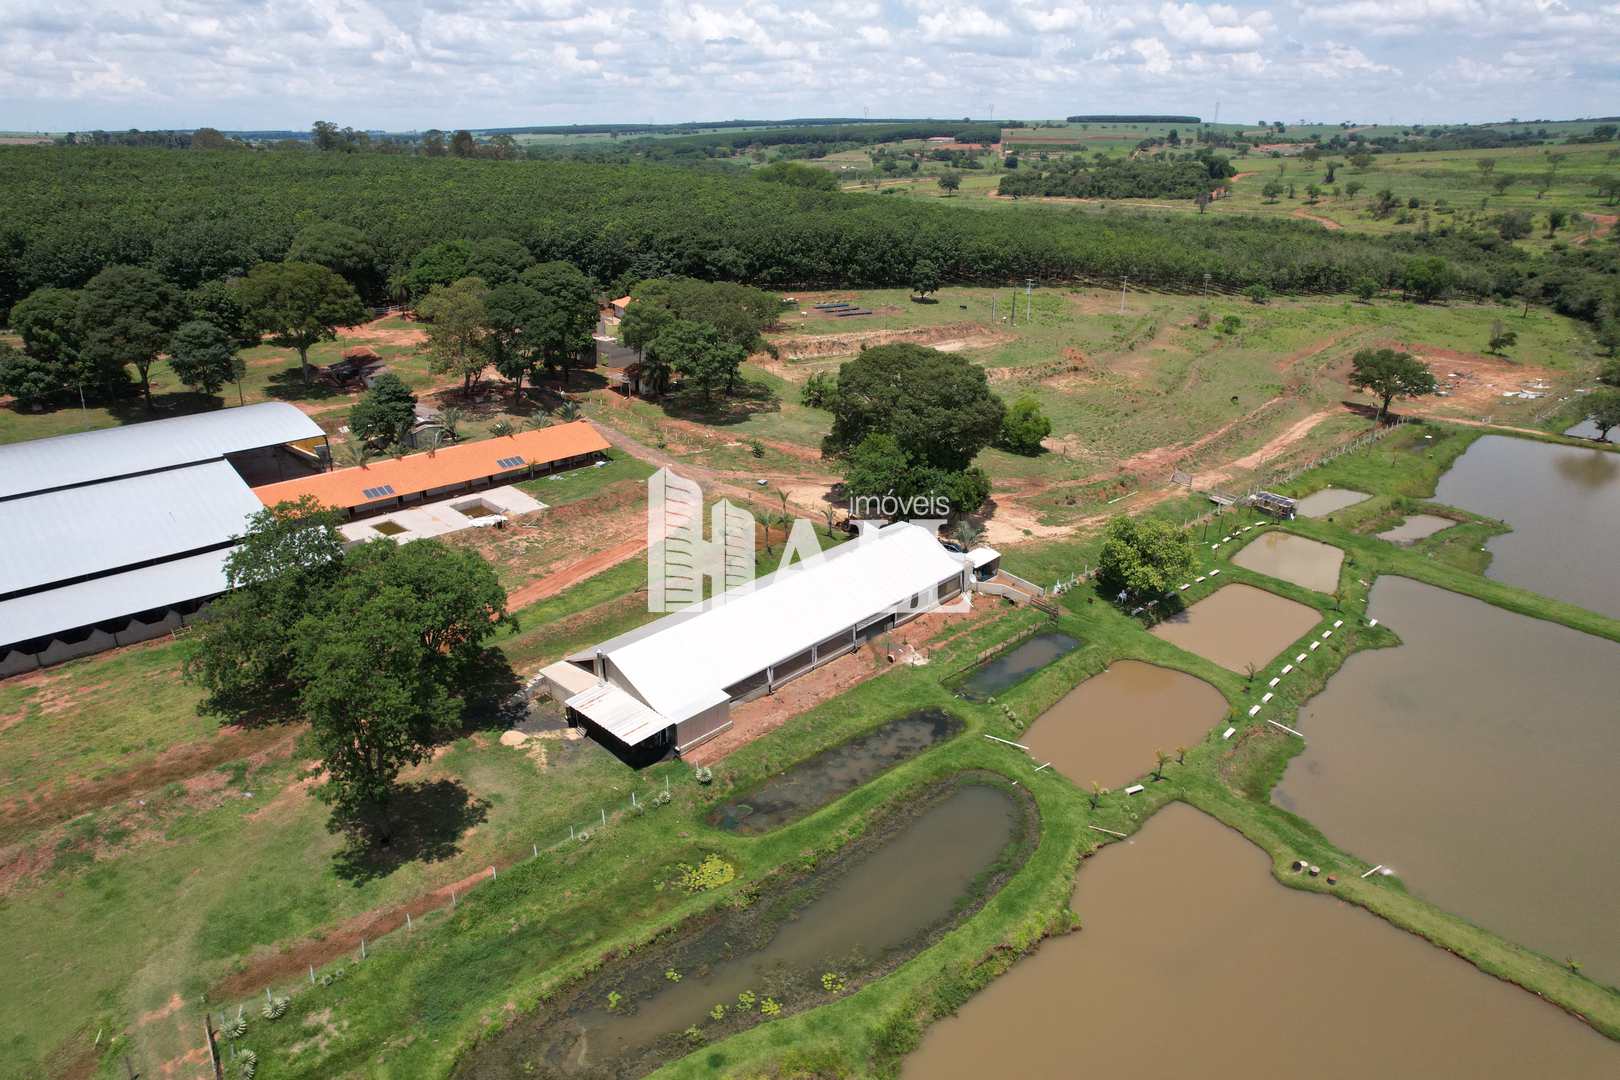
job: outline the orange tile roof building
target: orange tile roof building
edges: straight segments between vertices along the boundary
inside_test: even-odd
[[[441,448],[437,450],[292,479],[255,488],[254,492],[267,507],[311,495],[324,506],[363,516],[585,465],[599,459],[610,445],[587,421],[574,422]]]

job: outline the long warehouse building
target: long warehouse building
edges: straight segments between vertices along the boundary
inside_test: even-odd
[[[690,749],[730,727],[730,704],[759,696],[962,594],[970,585],[971,570],[967,558],[944,549],[930,529],[903,522],[870,531],[808,563],[797,563],[746,592],[679,611],[549,666],[543,673],[549,694],[565,705],[570,717],[625,760],[639,764]]]
[[[323,430],[297,408],[283,403],[261,404],[0,446],[0,677],[165,634],[189,621],[204,602],[226,590],[225,559],[252,515],[264,507],[250,486],[250,478],[277,479],[321,469],[326,450]]]

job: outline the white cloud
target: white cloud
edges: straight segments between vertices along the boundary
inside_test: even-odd
[[[1226,119],[1294,115],[1474,119],[1518,115],[1592,115],[1611,112],[1620,96],[1620,3],[1608,0],[1292,0],[1289,5],[1171,0],[1148,4],[1111,0],[827,0],[813,4],[728,0],[277,0],[84,0],[67,16],[57,0],[0,0],[0,125],[47,130],[140,127],[302,128],[318,117],[358,126],[400,129],[656,119],[660,121],[826,115],[966,115],[1061,116],[1077,110],[1207,112],[1218,97]]]

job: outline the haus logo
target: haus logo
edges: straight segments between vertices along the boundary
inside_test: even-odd
[[[756,520],[751,511],[723,499],[710,506],[708,530],[705,537],[703,492],[696,482],[662,467],[647,479],[648,611],[654,613],[673,612],[707,602],[711,608],[752,592],[763,580],[757,575]],[[772,581],[796,564],[808,570],[826,559],[812,523],[803,517],[793,519]],[[937,592],[931,590],[892,606],[897,615],[936,609],[955,612],[969,610],[966,592],[941,605]],[[865,526],[851,543],[861,545],[877,541],[879,529]],[[933,534],[945,523],[941,520],[919,520],[911,522]]]

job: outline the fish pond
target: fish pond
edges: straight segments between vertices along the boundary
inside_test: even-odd
[[[1321,517],[1360,503],[1370,498],[1369,494],[1357,491],[1329,487],[1296,501],[1296,513],[1300,516],[1310,518]]]
[[[1184,804],[1171,804],[1147,822],[1132,841],[1112,845],[1081,865],[1071,904],[1084,928],[1046,942],[951,1016],[934,1025],[904,1065],[902,1080],[981,1080],[986,1077],[1194,1077],[1229,1080],[1275,1077],[1363,1078],[1372,1075],[1450,1080],[1517,1080],[1528,1077],[1592,1080],[1616,1076],[1620,1048],[1566,1013],[1347,903],[1286,888],[1272,879],[1270,857],[1227,828]]]
[[[830,1002],[899,965],[973,914],[1024,861],[1039,835],[1035,809],[1026,795],[969,778],[941,786],[875,824],[840,854],[821,860],[812,872],[767,888],[747,907],[724,906],[675,935],[607,965],[469,1052],[455,1070],[458,1077],[637,1077],[702,1046],[781,1014]]]
[[[1242,583],[1225,586],[1152,628],[1152,633],[1174,645],[1236,672],[1245,672],[1250,663],[1257,669],[1265,666],[1283,650],[1313,628],[1322,616],[1313,608],[1259,588]]]
[[[1404,578],[1384,576],[1374,583],[1368,612],[1401,636],[1402,646],[1355,653],[1299,714],[1297,725],[1308,739],[1274,792],[1275,802],[1309,820],[1341,848],[1395,869],[1409,889],[1480,925],[1559,960],[1574,957],[1599,981],[1620,984],[1620,859],[1615,856],[1620,806],[1614,787],[1620,747],[1615,694],[1620,685],[1620,645]]]
[[[889,720],[871,731],[819,753],[771,777],[751,794],[717,808],[710,816],[710,824],[739,833],[756,834],[770,831],[804,816],[858,788],[881,773],[958,734],[964,728],[961,719],[941,709],[923,709]]]
[[[957,692],[969,701],[982,702],[1011,687],[1030,675],[1077,648],[1081,642],[1071,636],[1057,632],[1048,632],[1035,635],[977,666],[962,682]]]
[[[1023,737],[1037,762],[1051,762],[1054,768],[1083,787],[1093,782],[1115,789],[1156,766],[1155,749],[1171,752],[1178,746],[1196,743],[1227,715],[1227,700],[1211,685],[1183,672],[1133,660],[1121,660],[1083,682],[1039,716]]]
[[[1456,520],[1436,515],[1419,513],[1408,516],[1395,526],[1376,534],[1378,538],[1394,543],[1409,544],[1436,534],[1457,524]]]
[[[1513,531],[1490,539],[1486,545],[1493,557],[1487,576],[1620,619],[1620,561],[1616,558],[1615,537],[1620,534],[1620,454],[1594,448],[1572,447],[1496,435],[1479,437],[1439,480],[1435,500],[1505,522]]]
[[[1234,565],[1273,577],[1319,592],[1331,594],[1337,590],[1344,553],[1338,548],[1318,541],[1276,530],[1267,530],[1247,544],[1231,559]]]

